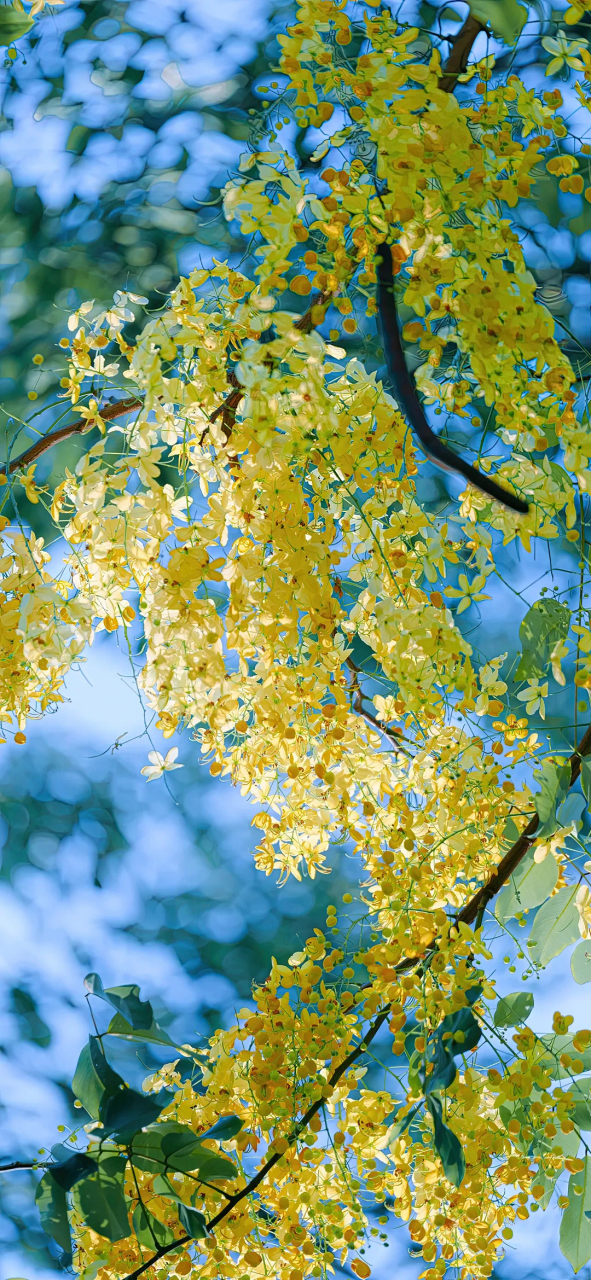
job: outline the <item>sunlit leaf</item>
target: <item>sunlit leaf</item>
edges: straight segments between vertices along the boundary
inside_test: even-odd
[[[168,1045],[176,1047],[167,1032],[153,1019],[148,1027],[144,1029],[136,1029],[121,1013],[117,1013],[111,1020],[106,1033],[131,1041]]]
[[[539,820],[539,824],[536,834],[539,838],[552,835],[558,826],[557,809],[566,797],[570,784],[570,765],[557,766],[553,761],[545,760],[541,770],[535,772],[535,777],[540,781],[541,789],[534,797],[534,801]]]
[[[145,1248],[156,1250],[159,1246],[171,1244],[175,1238],[174,1233],[162,1223],[142,1204],[138,1204],[133,1212],[132,1223],[134,1232],[139,1243]]]
[[[515,682],[546,676],[552,652],[556,644],[567,637],[570,625],[570,611],[566,606],[551,598],[538,600],[528,611],[521,623],[519,632],[522,646],[522,653],[515,677]],[[470,7],[472,13],[482,21],[489,22],[493,31],[509,44],[514,42],[527,16],[527,9],[512,0],[471,0]],[[487,13],[488,17],[482,17],[477,9]]]
[[[571,956],[571,970],[574,980],[581,985],[591,981],[591,939],[587,940],[583,939],[574,950]]]
[[[579,914],[576,903],[578,885],[562,887],[555,895],[542,905],[535,918],[528,942],[532,958],[538,965],[543,966],[579,938]]]
[[[576,1273],[591,1259],[591,1223],[585,1215],[591,1210],[591,1169],[589,1156],[585,1156],[583,1171],[571,1175],[568,1188],[568,1204],[563,1212],[560,1229],[560,1249]],[[583,1188],[582,1193],[576,1194],[575,1188]]]
[[[494,1025],[498,1027],[511,1027],[525,1022],[529,1016],[534,1006],[534,996],[529,992],[515,992],[502,997],[497,1004],[494,1015]]]
[[[524,912],[542,904],[550,896],[558,877],[558,869],[555,858],[550,853],[540,862],[536,863],[534,859],[534,851],[530,849],[498,896],[495,908],[495,916],[501,921],[510,919],[520,912]]]
[[[233,1162],[202,1146],[204,1135],[197,1138],[189,1127],[174,1121],[166,1121],[151,1126],[144,1131],[135,1135],[131,1143],[131,1157],[133,1164],[147,1172],[197,1172],[206,1180],[235,1178],[237,1171]]]

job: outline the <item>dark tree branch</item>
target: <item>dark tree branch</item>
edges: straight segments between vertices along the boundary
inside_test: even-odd
[[[481,32],[486,30],[486,26],[469,13],[462,27],[454,39],[452,50],[443,69],[443,74],[438,81],[438,87],[445,92],[450,93],[456,88],[458,76],[466,71],[469,56],[476,38]]]

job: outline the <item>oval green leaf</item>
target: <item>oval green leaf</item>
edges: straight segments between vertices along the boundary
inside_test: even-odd
[[[581,985],[591,981],[591,939],[587,940],[582,940],[572,953],[571,960],[571,970],[574,980]]]
[[[576,903],[576,895],[578,891],[578,885],[561,888],[557,894],[543,904],[537,914],[532,927],[528,943],[532,958],[540,967],[544,966],[567,947],[579,938],[579,914]]]
[[[554,889],[558,876],[558,867],[552,854],[548,854],[542,862],[535,863],[533,850],[524,858],[499,895],[495,909],[496,918],[501,921],[510,919],[520,912],[525,912],[544,903]]]
[[[534,1006],[534,996],[529,992],[515,992],[502,997],[499,1001],[494,1014],[494,1026],[499,1027],[511,1027],[525,1022],[529,1016]]]
[[[576,1273],[591,1259],[591,1222],[586,1218],[586,1213],[591,1210],[591,1166],[588,1155],[584,1162],[584,1169],[570,1176],[568,1191],[568,1204],[563,1213],[560,1230],[560,1249]],[[582,1194],[575,1194],[575,1187],[583,1187]]]

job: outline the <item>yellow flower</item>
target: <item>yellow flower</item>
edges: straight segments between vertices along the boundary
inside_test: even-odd
[[[183,767],[181,763],[175,763],[178,752],[178,748],[175,747],[170,749],[165,758],[159,751],[153,751],[148,754],[149,765],[143,767],[141,770],[142,775],[145,775],[148,781],[159,779],[165,771],[171,771]]]
[[[516,695],[519,701],[525,702],[528,715],[531,715],[538,711],[542,719],[545,719],[545,707],[544,700],[548,694],[548,682],[541,684],[538,679],[529,679],[527,683],[528,687]]]
[[[27,472],[22,474],[19,478],[22,485],[25,490],[26,496],[29,501],[34,504],[39,503],[39,492],[33,478],[35,470],[35,464],[29,467]]]
[[[460,574],[458,580],[459,584],[459,588],[447,587],[444,590],[444,594],[450,597],[459,599],[460,601],[457,612],[461,613],[466,609],[474,602],[492,598],[482,592],[481,589],[486,583],[486,578],[484,574],[478,574],[470,583],[466,574]]]
[[[497,731],[503,733],[506,744],[511,744],[517,740],[527,738],[528,734],[528,724],[527,719],[522,719],[518,720],[513,714],[508,714],[506,723],[499,721],[493,722],[493,728]]]
[[[549,52],[554,55],[546,67],[546,77],[555,74],[565,65],[578,70],[583,69],[583,63],[577,55],[586,46],[586,41],[578,40],[569,41],[563,32],[559,32],[556,37],[543,37],[542,42],[543,47]]]

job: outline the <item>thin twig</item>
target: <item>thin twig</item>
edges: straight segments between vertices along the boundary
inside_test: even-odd
[[[47,436],[43,437],[7,466],[0,466],[0,475],[10,474],[29,465],[56,444],[76,434],[81,434],[93,428],[94,421],[86,418],[81,418]],[[106,404],[96,411],[96,416],[100,416],[103,420],[108,421],[124,415],[142,407],[143,401],[134,396],[126,400]]]
[[[535,840],[535,834],[539,825],[539,816],[535,813],[522,833],[505,855],[488,883],[480,888],[457,916],[457,922],[471,924],[499,891],[513,873],[528,851]],[[572,787],[580,775],[582,758],[591,753],[591,725],[586,731],[577,748],[570,758],[571,775],[569,787]]]
[[[16,1170],[25,1169],[36,1169],[44,1166],[36,1162],[22,1162],[16,1161],[4,1166],[0,1166],[0,1173]]]
[[[389,741],[391,745],[411,759],[413,755],[404,744],[401,730],[388,730],[370,713],[363,708],[363,700],[364,696],[359,683],[359,676],[361,670],[349,655],[345,664],[352,672],[351,688],[354,694],[352,705],[352,709],[355,714],[364,719],[369,726]]]

